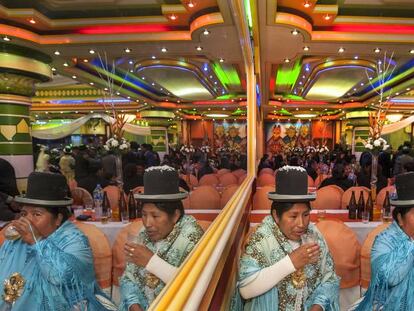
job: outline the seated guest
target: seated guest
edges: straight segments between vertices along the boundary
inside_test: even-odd
[[[317,162],[315,160],[311,159],[308,163],[308,164],[306,168],[307,174],[315,181],[318,176],[317,169]]]
[[[13,229],[8,229],[8,237],[16,239],[5,242],[0,250],[0,292],[4,293],[0,303],[0,310],[32,311],[79,310],[115,310],[113,305],[103,296],[96,282],[92,254],[88,240],[69,220],[69,207],[73,200],[67,197],[68,191],[65,176],[57,174],[36,172],[29,175],[27,194],[23,196],[18,196],[14,199],[22,205],[21,218],[12,222]]]
[[[143,186],[143,177],[142,175],[138,175],[137,165],[134,163],[128,163],[124,168],[123,177],[124,181],[123,188],[125,193],[129,193],[134,188],[139,186]]]
[[[400,174],[396,176],[396,186],[397,198],[391,199],[391,205],[395,206],[393,213],[393,223],[384,231],[378,235],[373,245],[371,253],[371,283],[361,302],[356,306],[355,310],[361,311],[382,310],[399,310],[406,311],[413,310],[414,302],[413,288],[414,280],[414,198],[414,172]]]
[[[5,160],[0,158],[0,217],[0,221],[9,221],[15,219],[19,212],[19,207],[14,201],[13,197],[19,194],[19,192],[17,188],[15,172],[13,166],[9,162]]]
[[[344,166],[342,164],[338,164],[336,165],[335,165],[332,171],[332,177],[327,178],[323,180],[319,187],[320,188],[330,185],[335,185],[340,187],[345,191],[349,188],[353,186],[353,181],[347,178],[345,174]]]
[[[214,172],[213,168],[210,166],[210,162],[208,161],[209,160],[205,161],[200,169],[199,168],[198,175],[198,180],[199,180],[205,175],[209,174],[213,174]]]
[[[324,238],[315,226],[310,223],[310,201],[316,198],[316,194],[308,194],[308,178],[305,168],[299,167],[286,166],[277,170],[276,179],[276,192],[269,193],[269,199],[273,200],[271,212],[251,234],[241,257],[238,288],[241,295],[245,300],[244,308],[236,293],[232,308],[236,310],[276,310],[283,311],[288,310],[335,311],[339,310],[339,279],[335,273],[333,261]],[[314,240],[301,242],[302,235],[312,235]]]
[[[87,172],[86,176],[78,180],[78,187],[86,189],[93,197],[93,192],[97,185],[100,184],[102,188],[106,187],[110,184],[110,180],[112,177],[112,175],[108,175],[104,179],[103,174],[101,162],[99,160],[89,159],[88,163]]]
[[[144,192],[134,196],[143,203],[142,214],[143,227],[133,241],[125,244],[125,252],[127,265],[124,273],[120,280],[121,294],[120,311],[129,311],[146,310],[168,282],[173,279],[178,268],[202,236],[203,231],[192,216],[185,215],[181,200],[187,197],[188,193],[179,191],[179,180],[177,171],[173,168],[168,166],[149,167],[144,173]]]
[[[364,167],[363,165],[361,169],[361,170],[357,175],[357,182],[358,186],[363,186],[369,188],[371,188],[371,162],[367,162]],[[377,192],[378,192],[383,188],[387,186],[387,180],[382,174],[382,169],[380,165],[378,165],[377,174]]]

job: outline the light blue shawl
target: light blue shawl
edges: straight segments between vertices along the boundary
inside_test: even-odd
[[[297,294],[297,289],[293,286],[291,274],[266,293],[243,302],[239,293],[238,289],[244,285],[244,281],[250,276],[264,268],[271,266],[293,251],[292,247],[271,216],[267,216],[251,235],[246,246],[245,252],[241,255],[238,287],[232,302],[232,310],[267,311],[290,311],[295,309],[295,301]],[[317,304],[323,307],[325,311],[339,311],[339,279],[335,273],[334,268],[334,264],[326,243],[321,234],[315,226],[310,224],[307,230],[318,236],[318,241],[321,251],[320,259],[317,264],[307,265],[304,270],[307,278],[306,285],[307,291],[301,310],[309,310],[313,304]]]
[[[61,311],[72,310],[73,306],[78,305],[87,306],[89,311],[106,310],[96,299],[95,294],[102,294],[96,282],[92,255],[88,240],[71,222],[66,221],[58,229],[45,239],[39,241],[32,246],[20,240],[14,241],[6,241],[0,249],[0,294],[4,294],[3,282],[16,272],[20,273],[26,281],[22,295],[17,300],[11,310],[16,311]],[[0,299],[0,310],[10,309],[10,305]]]
[[[391,311],[401,310],[402,311],[409,311],[414,310],[414,243],[395,221],[390,226],[376,237],[371,253],[371,283],[362,301],[356,309],[359,311],[370,311],[374,310]]]
[[[149,249],[155,254],[175,267],[179,267],[180,265],[195,246],[203,234],[203,230],[192,216],[184,215],[175,225],[173,229],[165,239],[160,241],[155,244],[150,240],[144,227],[141,230],[138,235],[138,239]],[[125,271],[120,280],[121,298],[120,311],[127,311],[132,304],[139,304],[142,309],[146,310],[152,302],[158,295],[165,286],[163,282],[144,268],[131,263],[127,263]]]

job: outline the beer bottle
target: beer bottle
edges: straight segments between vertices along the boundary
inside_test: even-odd
[[[392,221],[391,206],[390,202],[389,191],[386,191],[386,195],[383,204],[383,221],[386,222],[390,222]]]
[[[350,200],[348,205],[349,215],[348,214],[349,219],[356,219],[357,217],[357,206],[355,194],[355,191],[352,191],[351,199]]]
[[[366,211],[369,212],[369,221],[373,221],[373,213],[374,215],[373,203],[371,193],[369,193],[365,208]]]
[[[365,208],[365,203],[363,195],[363,191],[361,189],[357,207],[357,217],[358,219],[362,219],[362,214]]]
[[[136,219],[136,212],[137,214],[136,207],[136,203],[133,192],[131,190],[129,193],[128,203],[129,219],[132,220]]]
[[[128,209],[127,204],[125,200],[125,195],[123,190],[121,188],[120,192],[118,208],[119,206],[119,212],[118,219],[115,220],[118,221],[122,221],[123,216],[121,215],[125,215],[124,217],[125,219],[128,214]]]
[[[102,211],[101,222],[103,223],[107,223],[109,218],[111,217],[111,208],[109,200],[106,191],[104,191],[102,203]]]

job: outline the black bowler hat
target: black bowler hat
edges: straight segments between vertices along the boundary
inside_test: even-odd
[[[414,172],[408,172],[401,174],[397,175],[395,179],[396,192],[396,196],[390,200],[390,204],[396,206],[414,206]]]
[[[34,172],[29,175],[28,180],[27,193],[24,195],[16,196],[15,201],[23,204],[45,206],[67,206],[72,204],[73,199],[69,198],[68,195],[69,189],[65,177],[60,174],[40,172]]]
[[[179,190],[179,176],[177,171],[173,168],[169,166],[165,165],[163,166],[156,166],[150,167],[145,170],[143,181],[144,181],[144,193],[138,193],[133,196],[140,201],[153,202],[178,201],[184,199],[188,196],[188,192],[182,191]]]
[[[268,198],[274,201],[279,202],[290,202],[294,203],[298,202],[307,202],[312,201],[316,199],[316,193],[308,193],[308,176],[306,171],[303,167],[297,166],[284,166],[277,171],[276,176],[276,181],[275,192],[268,192]]]

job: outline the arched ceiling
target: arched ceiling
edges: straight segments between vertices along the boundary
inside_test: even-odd
[[[242,118],[245,113],[245,72],[232,10],[226,0],[73,0],[0,0],[0,35],[12,40],[3,43],[27,46],[44,51],[53,58],[54,81],[38,85],[33,107],[35,113],[68,111],[75,112],[103,109],[100,101],[107,98],[108,77],[114,83],[114,97],[120,108],[127,110],[164,109],[173,111],[177,118],[201,119],[209,112],[226,110],[230,118]],[[413,84],[414,32],[414,3],[410,0],[263,0],[251,1],[250,10],[246,10],[252,26],[251,33],[255,48],[257,73],[264,117],[269,119],[291,117],[298,113],[340,119],[346,111],[374,106],[378,100],[376,91],[386,81],[385,94],[393,102],[392,109],[410,113],[414,106]],[[393,64],[384,73],[385,81],[377,81],[379,62]]]

